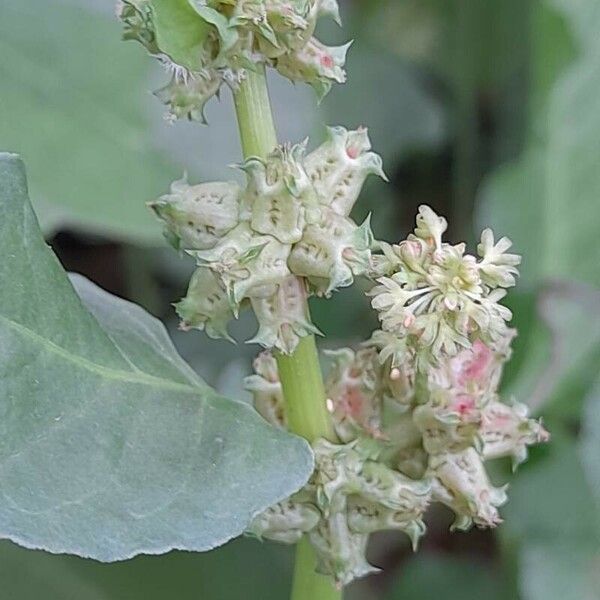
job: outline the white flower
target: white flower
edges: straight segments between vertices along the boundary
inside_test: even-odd
[[[513,245],[509,238],[503,237],[494,245],[494,236],[491,229],[485,229],[481,235],[481,241],[477,248],[477,252],[482,258],[478,265],[484,282],[491,287],[510,287],[515,285],[518,272],[517,266],[522,261],[519,255],[504,252]]]

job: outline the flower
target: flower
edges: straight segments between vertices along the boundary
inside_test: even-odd
[[[382,244],[383,255],[374,260],[373,274],[379,283],[371,290],[372,306],[378,311],[383,330],[406,340],[415,349],[417,363],[425,368],[437,362],[441,355],[455,355],[478,339],[490,344],[499,343],[507,334],[508,328],[506,323],[512,316],[509,310],[498,302],[506,295],[503,287],[514,284],[519,256],[502,253],[511,245],[507,238],[502,238],[495,247],[490,229],[483,232],[480,247],[481,261],[466,253],[466,244],[449,245],[441,240],[447,225],[446,219],[438,216],[427,206],[420,206],[417,218],[417,226],[408,239],[397,245]]]
[[[383,326],[358,351],[347,348],[325,352],[332,361],[325,380],[326,402],[338,441],[314,441],[315,471],[305,487],[279,506],[258,517],[250,530],[269,538],[291,543],[305,533],[316,552],[318,569],[342,585],[375,571],[364,555],[370,533],[391,529],[408,534],[414,549],[425,532],[424,514],[431,503],[443,503],[455,513],[454,529],[497,526],[502,521],[499,509],[507,501],[506,486],[494,487],[487,474],[485,461],[506,457],[512,458],[515,467],[527,457],[527,447],[550,439],[541,422],[528,417],[525,404],[503,402],[498,393],[503,366],[510,356],[515,331],[506,325],[511,313],[499,303],[515,276],[518,257],[505,253],[510,243],[504,238],[494,245],[492,233],[483,232],[480,259],[468,255],[464,244],[451,245],[441,240],[447,222],[425,206],[420,208],[415,232],[397,245],[380,244],[382,254],[371,257],[369,271],[378,282],[369,294]],[[324,189],[335,189],[340,181],[335,174],[369,152],[368,139],[361,130],[351,133],[330,129],[329,140],[315,152],[315,165],[304,166],[322,200]],[[345,239],[340,233],[308,234],[316,224],[310,224],[292,250],[288,264],[306,276],[311,286],[316,288],[317,266],[335,265],[336,244],[327,240]],[[283,401],[274,361],[261,356],[255,377],[248,380],[257,410],[281,426],[285,422]],[[354,201],[348,185],[337,203],[324,203],[324,214],[341,222]],[[311,514],[310,528],[299,528],[297,516],[303,507]],[[325,279],[330,270],[319,273]]]

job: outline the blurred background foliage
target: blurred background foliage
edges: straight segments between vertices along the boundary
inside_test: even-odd
[[[323,135],[322,123],[369,126],[375,149],[382,154],[391,185],[369,180],[356,211],[359,220],[371,210],[376,237],[396,242],[410,229],[418,204],[427,203],[450,218],[450,238],[474,244],[479,228],[488,225],[511,237],[524,257],[521,282],[508,299],[519,331],[504,390],[543,415],[554,441],[536,450],[512,480],[509,504],[503,510],[506,523],[495,532],[447,533],[451,516],[441,509],[430,514],[429,532],[416,556],[399,535],[378,535],[370,548],[372,561],[385,571],[350,587],[348,599],[444,600],[596,600],[600,598],[600,247],[600,3],[595,0],[341,0],[345,29],[326,24],[320,34],[331,43],[354,38],[348,64],[349,80],[317,106],[311,91],[272,77],[271,89],[280,139],[297,141],[309,133],[315,145]],[[68,269],[82,272],[107,289],[143,305],[166,322],[182,354],[209,382],[230,396],[248,399],[240,385],[257,348],[210,341],[201,333],[180,334],[170,303],[183,294],[192,265],[168,250],[143,203],[166,191],[171,180],[187,172],[192,180],[238,177],[227,165],[239,161],[240,153],[229,93],[207,107],[208,126],[163,121],[159,102],[151,94],[165,77],[135,44],[122,44],[111,0],[3,0],[0,11],[0,148],[21,153],[28,167],[32,198],[50,243]],[[174,553],[109,565],[22,549],[7,542],[0,543],[2,599],[107,600],[286,598],[291,574],[291,550],[242,538],[208,554]],[[358,286],[312,308],[329,346],[361,341],[376,323]],[[508,479],[508,466],[496,465],[497,482]],[[248,316],[235,325],[241,331],[255,327]]]

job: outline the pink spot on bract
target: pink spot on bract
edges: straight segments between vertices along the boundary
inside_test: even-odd
[[[322,66],[326,68],[333,68],[334,64],[334,60],[333,59],[330,55],[326,54],[323,54],[320,60]]]
[[[359,153],[359,149],[357,147],[349,146],[346,151],[348,156],[352,159],[356,159],[357,158]]]
[[[458,395],[454,403],[454,409],[462,416],[466,415],[475,409],[475,401],[473,397],[468,395]]]

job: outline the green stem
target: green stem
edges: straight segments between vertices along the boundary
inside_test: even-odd
[[[290,430],[311,442],[322,437],[335,441],[335,436],[326,406],[325,393],[314,336],[302,338],[292,355],[276,354]],[[248,71],[247,76],[234,94],[234,99],[244,157],[252,156],[266,157],[276,145],[277,141],[264,70],[260,72]],[[291,600],[342,600],[342,591],[335,588],[331,579],[316,572],[316,556],[308,540],[304,537],[298,545],[297,549]]]
[[[234,94],[234,100],[240,135],[243,154],[246,159],[250,156],[266,157],[277,145],[277,138],[271,108],[264,69],[260,72],[247,71],[247,76],[240,84],[239,88]]]
[[[342,596],[342,590],[334,587],[331,578],[316,573],[316,559],[313,547],[307,538],[303,537],[297,545],[295,562],[293,586],[290,600],[341,600]]]
[[[325,438],[331,441],[336,440],[330,416],[326,408],[326,398],[314,335],[302,337],[295,351],[291,356],[277,353],[276,357],[286,405],[286,414],[290,430],[311,442],[320,438]]]

